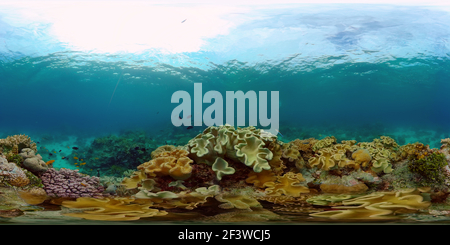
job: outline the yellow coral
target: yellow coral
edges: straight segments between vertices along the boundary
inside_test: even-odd
[[[272,159],[273,155],[271,151],[265,147],[269,142],[273,142],[276,138],[276,137],[252,126],[244,128],[235,128],[229,125],[218,126],[210,126],[194,138],[190,140],[187,146],[190,152],[189,157],[197,163],[204,163],[210,165],[212,165],[218,157],[225,158],[225,157],[235,161],[239,161],[250,167],[252,167],[254,171],[259,172],[265,169],[270,169],[269,161]]]
[[[258,207],[256,208],[262,207],[260,203],[255,199],[249,196],[243,195],[235,195],[227,193],[228,194],[220,194],[215,197],[217,201],[219,201],[223,203],[219,205],[220,208],[227,209],[237,208],[238,209],[249,209],[253,207]]]
[[[365,184],[361,183],[360,183],[350,186],[341,185],[337,184],[322,184],[320,185],[320,189],[325,193],[344,194],[351,194],[362,193],[368,190],[368,188]]]
[[[277,179],[275,175],[272,171],[268,170],[264,170],[259,173],[254,172],[250,172],[247,179],[246,178],[246,182],[254,185],[255,187],[264,188],[268,182],[273,182]]]
[[[357,163],[363,166],[364,167],[366,167],[372,159],[372,158],[369,151],[365,149],[360,149],[354,152],[353,151],[352,157],[355,161]]]
[[[156,174],[157,175],[169,175],[173,178],[183,180],[188,178],[191,176],[192,168],[190,164],[194,161],[187,157],[188,152],[185,150],[176,149],[170,152],[162,152],[159,157],[151,160],[138,166],[138,170],[142,170],[148,175]]]
[[[300,182],[306,181],[305,180],[302,175],[303,174],[298,173],[296,174],[292,172],[289,172],[282,176],[278,176],[276,182],[268,182],[264,184],[268,187],[265,191],[267,195],[273,195],[275,196],[284,195],[296,197],[300,196],[301,193],[309,193],[309,188],[301,185],[300,186]]]

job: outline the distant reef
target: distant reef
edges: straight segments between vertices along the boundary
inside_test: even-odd
[[[100,169],[107,174],[100,175],[86,170],[55,168],[52,161],[45,161],[39,153],[35,143],[27,135],[14,135],[0,140],[0,191],[13,190],[22,202],[40,206],[49,204],[67,207],[62,215],[92,220],[134,220],[171,214],[188,213],[193,209],[203,213],[207,209],[209,215],[201,216],[203,220],[215,219],[223,221],[255,220],[259,221],[283,219],[282,212],[309,214],[312,218],[349,220],[402,219],[411,214],[436,214],[436,206],[441,207],[440,214],[446,214],[450,209],[441,208],[449,204],[450,170],[448,166],[450,159],[450,138],[442,139],[440,149],[432,148],[419,142],[401,145],[389,136],[381,136],[369,142],[358,142],[354,140],[337,141],[335,137],[298,139],[288,142],[281,142],[277,136],[251,126],[243,128],[224,125],[209,127],[183,145],[162,145],[139,134],[124,137],[110,136],[95,139],[84,156],[90,168]],[[10,195],[0,194],[1,207],[14,207],[19,202]],[[238,214],[242,210],[253,211]],[[82,209],[98,211],[78,211]]]

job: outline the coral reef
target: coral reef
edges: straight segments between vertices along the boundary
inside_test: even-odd
[[[42,182],[45,190],[49,197],[65,197],[69,198],[88,197],[101,197],[105,195],[103,193],[104,189],[102,185],[100,185],[99,178],[81,174],[76,170],[64,169],[56,170],[53,168],[52,167],[42,175]]]
[[[80,169],[82,173],[89,173],[88,170],[94,168],[100,170],[105,175],[110,175],[121,176],[124,171],[135,168],[139,165],[150,160],[151,159],[150,152],[156,148],[156,143],[143,132],[125,132],[117,136],[113,135],[97,138],[93,141],[91,145],[85,149],[86,153],[84,157],[89,163],[90,167],[85,169],[84,168]],[[121,169],[120,171],[111,172],[111,166],[116,165],[116,170]]]

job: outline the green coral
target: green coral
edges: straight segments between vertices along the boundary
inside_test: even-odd
[[[447,178],[446,171],[443,171],[443,168],[448,165],[444,154],[435,152],[419,160],[411,161],[408,167],[411,172],[420,174],[421,176],[425,177],[425,182],[429,183],[433,183],[434,185],[439,184],[443,184],[446,178]]]

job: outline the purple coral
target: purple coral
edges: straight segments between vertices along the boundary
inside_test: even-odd
[[[108,194],[103,194],[104,188],[101,184],[98,177],[85,175],[78,173],[78,170],[62,169],[58,171],[50,167],[42,176],[42,181],[44,188],[49,197],[67,197],[71,198],[86,197],[102,197]]]

